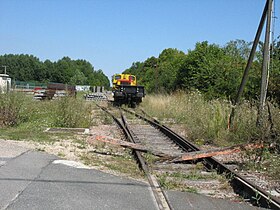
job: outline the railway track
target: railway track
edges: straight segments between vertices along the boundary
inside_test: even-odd
[[[142,155],[139,151],[134,151],[134,154],[138,162],[140,168],[143,170],[147,177],[155,199],[159,209],[162,210],[167,210],[171,209],[170,205],[163,190],[161,188],[155,177],[150,173],[150,170],[144,159]],[[130,129],[129,129],[125,119],[123,115],[119,115],[120,119],[111,112],[109,112],[106,108],[99,106],[102,110],[109,114],[113,118],[117,125],[121,128],[123,132],[126,137],[130,142],[137,143],[136,139],[133,135]]]
[[[144,155],[138,151],[133,151],[136,157],[139,165],[146,174],[154,194],[156,200],[160,209],[172,209],[161,186],[163,184],[167,183],[161,180],[167,178],[166,174],[170,175],[174,178],[178,178],[182,179],[192,177],[199,180],[193,181],[185,181],[185,186],[193,186],[204,189],[206,185],[211,185],[212,191],[207,193],[217,193],[215,186],[219,186],[216,174],[222,174],[228,179],[231,186],[235,193],[239,195],[254,205],[266,208],[276,209],[280,209],[280,203],[279,199],[269,194],[265,191],[256,186],[250,181],[226,166],[214,158],[204,158],[199,164],[192,162],[171,163],[159,161],[149,161],[152,155],[148,154]],[[195,145],[174,132],[156,120],[152,118],[145,113],[139,114],[127,109],[120,109],[118,116],[103,107],[99,107],[112,116],[115,121],[123,131],[127,139],[131,142],[143,145],[151,150],[156,150],[171,156],[180,155],[186,152],[199,151],[199,148]],[[193,187],[188,187],[189,192],[194,189]],[[121,112],[126,112],[126,118]],[[204,167],[199,167],[203,164]]]

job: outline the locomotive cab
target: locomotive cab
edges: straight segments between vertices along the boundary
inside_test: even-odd
[[[113,88],[120,85],[126,85],[135,86],[137,85],[136,78],[134,75],[126,74],[117,74],[113,76],[113,82],[112,80],[113,86]]]
[[[140,103],[145,95],[144,88],[143,86],[138,86],[137,83],[136,76],[129,74],[115,74],[112,78],[113,89],[114,105],[121,106],[122,104],[126,104],[130,106],[130,107],[134,107]]]

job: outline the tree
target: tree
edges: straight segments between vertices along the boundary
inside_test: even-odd
[[[158,58],[153,56],[147,59],[143,62],[137,62],[133,63],[131,67],[122,73],[128,73],[132,74],[136,76],[139,84],[144,85],[147,92],[155,92],[159,90],[165,92],[170,92],[176,89],[176,82],[177,74],[178,70],[184,59],[185,55],[183,52],[176,49],[169,48],[162,51]]]
[[[82,72],[78,70],[76,70],[75,75],[70,78],[69,84],[74,85],[83,85],[88,84],[86,83],[87,79],[83,73],[84,72]]]
[[[143,62],[134,62],[130,68],[125,70],[124,73],[130,73],[136,75],[139,84],[144,85],[147,92],[154,92],[158,90],[165,92],[172,92],[178,89],[193,90],[200,90],[208,99],[220,97],[233,99],[236,97],[251,48],[251,43],[243,40],[234,40],[229,42],[223,47],[214,44],[210,44],[206,41],[196,43],[195,49],[191,50],[186,54],[176,49],[169,48],[162,51],[157,59],[154,55]],[[245,99],[255,99],[258,97],[260,88],[260,75],[262,59],[262,45],[261,42],[252,65],[247,83],[243,95]],[[273,43],[272,59],[270,82],[268,96],[275,99],[280,103],[280,44],[280,36]]]
[[[206,94],[210,97],[212,97],[216,94],[213,87],[214,87],[217,80],[221,76],[220,61],[223,58],[224,54],[223,50],[218,46],[214,44],[209,45],[207,41],[201,43],[197,43],[195,49],[189,52],[182,66],[179,70],[178,79],[178,84],[182,87],[188,90],[196,89]]]
[[[186,56],[185,53],[176,49],[169,48],[164,50],[163,50],[161,54],[159,55],[158,64],[158,80],[160,81],[158,85],[161,90],[165,92],[169,92],[174,91],[178,87],[177,82],[177,77],[179,69],[182,65],[184,61]]]
[[[93,74],[90,75],[89,81],[89,85],[94,86],[103,86],[107,89],[109,89],[110,85],[110,82],[108,78],[102,71],[100,68],[98,71],[93,71]]]
[[[270,69],[271,69],[270,73],[268,91],[268,96],[273,99],[275,99],[280,105],[280,36],[278,36],[276,40],[272,43],[272,49],[273,49],[271,58]]]
[[[80,59],[74,60],[68,57],[64,57],[55,62],[51,62],[50,60],[46,60],[42,62],[36,57],[32,55],[23,55],[25,54],[17,55],[10,54],[0,56],[0,65],[4,65],[7,66],[8,74],[15,80],[30,82],[31,81],[45,82],[49,82],[66,83],[75,85],[77,84],[84,85],[97,84],[101,86],[109,87],[110,84],[108,78],[103,74],[102,69],[96,72],[93,67],[88,61]]]

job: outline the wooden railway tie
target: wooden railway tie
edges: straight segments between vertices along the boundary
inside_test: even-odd
[[[163,161],[176,162],[186,161],[205,158],[214,156],[231,154],[234,153],[240,152],[244,150],[253,149],[263,148],[265,146],[261,143],[257,144],[241,144],[223,148],[200,151],[189,152],[179,156],[171,156],[160,151],[157,151],[153,149],[149,149],[142,145],[116,139],[103,136],[94,136],[96,137],[91,136],[90,138],[89,136],[88,142],[96,141],[100,141],[105,143],[109,143],[115,145],[147,153],[150,153],[161,158]]]

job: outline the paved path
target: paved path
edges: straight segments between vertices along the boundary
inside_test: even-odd
[[[0,141],[0,208],[3,209],[93,209],[157,209],[151,194],[149,187],[144,183],[107,174],[92,169],[80,168],[77,164],[74,168],[70,162],[65,162],[58,161],[58,157],[41,152],[30,151],[7,141]]]
[[[77,163],[69,161],[64,161],[55,156],[40,152],[33,151],[19,146],[15,143],[7,141],[0,140],[0,209],[14,209],[18,210],[33,209],[94,209],[102,210],[103,209],[147,209],[151,210],[157,208],[150,189],[145,183],[104,173],[99,171],[87,168]],[[189,193],[174,192],[168,191],[167,195],[174,209],[253,209],[257,209],[249,206],[237,204],[222,200],[209,198]]]

